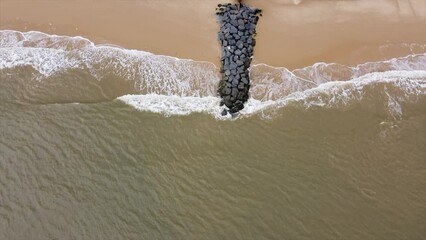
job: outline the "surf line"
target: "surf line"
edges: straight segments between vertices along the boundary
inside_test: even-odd
[[[254,48],[256,44],[255,35],[256,37],[256,26],[259,19],[258,15],[262,16],[260,9],[253,9],[246,5],[240,2],[236,4],[226,3],[228,4],[219,4],[216,10],[220,26],[218,37],[222,49],[221,66],[221,78],[218,89],[218,93],[222,100],[220,106],[224,105],[229,109],[224,109],[221,115],[226,115],[228,112],[232,114],[238,112],[244,108],[244,103],[249,99],[250,79],[249,68],[252,60]]]

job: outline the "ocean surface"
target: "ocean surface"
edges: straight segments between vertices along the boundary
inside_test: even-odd
[[[405,56],[351,66],[321,62],[297,70],[259,64],[251,66],[251,98],[238,116],[222,116],[216,91],[219,80],[219,68],[212,63],[182,59],[108,45],[97,45],[86,38],[50,35],[37,31],[23,32],[0,29],[0,239],[388,239],[426,239],[426,46],[414,43],[382,45],[403,52]]]

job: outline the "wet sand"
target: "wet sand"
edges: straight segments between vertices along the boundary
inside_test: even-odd
[[[269,1],[247,0],[246,3],[253,7],[261,8],[264,12],[258,26],[258,35],[254,63],[264,63],[275,66],[284,66],[291,69],[304,67],[319,62],[335,62],[350,65],[408,55],[407,51],[395,46],[405,43],[426,44],[426,3],[421,0],[401,0],[397,1],[385,0],[374,1],[368,0],[353,1],[273,0]],[[40,0],[25,1],[21,0],[0,0],[0,29],[10,29],[22,31],[36,30],[52,34],[75,36],[80,35],[100,44],[115,44],[125,48],[143,50],[158,54],[211,62],[219,65],[220,48],[216,38],[218,28],[214,12],[216,4],[224,2],[216,0],[201,1],[193,0],[156,1],[152,0],[131,1],[95,0],[56,1]]]

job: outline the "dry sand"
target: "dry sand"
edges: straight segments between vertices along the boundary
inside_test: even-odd
[[[258,26],[258,36],[254,62],[293,68],[308,66],[316,62],[336,62],[349,65],[407,55],[406,50],[399,48],[401,43],[416,43],[422,45],[426,45],[426,0],[359,0],[355,1],[341,0],[248,0],[245,2],[253,7],[262,8],[264,12]],[[106,43],[119,45],[126,48],[148,51],[153,53],[213,62],[218,65],[220,54],[217,33],[218,28],[214,14],[216,5],[224,2],[215,0],[58,0],[0,0],[0,29],[12,29],[22,31],[36,30],[52,34],[75,36],[80,35],[88,38],[96,43]],[[414,51],[424,51],[423,47]]]

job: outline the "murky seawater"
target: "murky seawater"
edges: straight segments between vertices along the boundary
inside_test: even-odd
[[[233,119],[221,117],[215,90],[219,77],[213,64],[172,58],[105,46],[95,46],[85,38],[60,38],[42,34],[1,31],[0,68],[0,239],[424,239],[426,216],[426,57],[422,49],[405,57],[351,67],[335,64],[320,64],[297,70],[258,65],[252,68],[252,99],[241,114]]]

